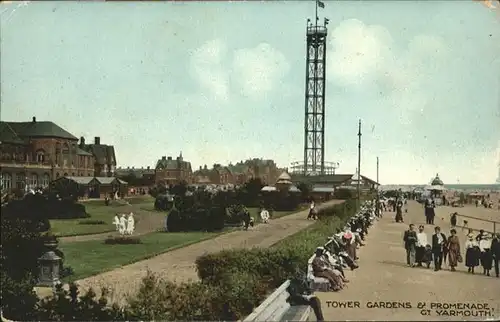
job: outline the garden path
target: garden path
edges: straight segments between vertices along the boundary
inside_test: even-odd
[[[425,310],[430,308],[428,303],[488,303],[494,310],[491,315],[500,318],[500,279],[479,274],[472,275],[467,272],[462,262],[456,272],[450,272],[445,264],[442,271],[436,272],[431,269],[407,267],[405,253],[402,243],[402,237],[409,223],[425,224],[424,210],[418,203],[411,201],[409,205],[409,212],[405,216],[405,224],[394,223],[394,212],[388,212],[372,229],[367,237],[367,245],[360,249],[360,269],[346,274],[351,281],[347,288],[338,293],[318,293],[322,306],[326,321],[341,320],[355,320],[359,321],[368,320],[400,321],[409,320],[417,321],[434,320],[483,320],[488,317],[437,316],[436,310],[432,310],[431,315],[422,315],[421,310],[416,308],[418,301],[427,303]],[[464,208],[436,207],[436,223],[448,237],[450,229],[448,216],[455,211],[465,215],[500,221],[500,211],[468,206]],[[413,309],[383,309],[366,307],[369,301],[411,302]],[[350,301],[360,301],[360,308],[334,308],[332,303],[329,308],[327,301],[336,301],[343,303]],[[479,222],[469,222],[469,226],[476,229],[491,229],[491,225]],[[457,230],[463,247],[467,231]],[[430,240],[434,227],[426,224],[425,230]],[[482,272],[479,266],[476,271]]]
[[[271,221],[267,224],[260,224],[248,231],[241,230],[224,234],[212,239],[204,241],[179,249],[168,252],[158,256],[98,275],[77,281],[78,285],[85,289],[92,287],[97,291],[104,285],[113,289],[110,301],[122,303],[126,296],[137,291],[143,278],[146,274],[148,269],[162,277],[175,282],[185,282],[198,279],[195,264],[197,257],[209,253],[214,253],[226,249],[261,247],[269,247],[281,240],[309,226],[314,222],[306,219],[308,210],[304,210],[294,214],[288,215]],[[335,200],[317,206],[321,208],[343,202]]]

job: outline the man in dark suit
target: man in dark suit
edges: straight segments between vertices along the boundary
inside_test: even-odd
[[[414,228],[414,224],[410,224],[409,226],[409,230],[405,231],[403,239],[406,252],[407,256],[407,265],[411,267],[415,267],[416,256],[416,252],[417,236],[416,232]]]
[[[499,261],[500,263],[500,233],[497,233],[494,237],[492,241],[491,247],[491,251],[493,256],[493,261],[496,277],[499,278],[500,276]]]
[[[434,260],[434,270],[436,271],[440,270],[442,265],[443,259],[443,249],[446,245],[446,240],[447,242],[446,236],[442,233],[441,232],[440,227],[435,227],[435,234],[433,234],[432,239],[432,249]]]

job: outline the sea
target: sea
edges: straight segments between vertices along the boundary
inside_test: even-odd
[[[445,184],[444,187],[449,190],[465,191],[469,192],[480,191],[491,191],[500,192],[500,183],[495,184]],[[419,185],[406,184],[402,185],[382,185],[381,188],[383,190],[395,190],[400,189],[403,191],[410,191],[417,188],[424,188],[429,185]]]

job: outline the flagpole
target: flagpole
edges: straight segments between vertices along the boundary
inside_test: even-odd
[[[318,0],[315,0],[315,25],[317,31],[318,15]]]

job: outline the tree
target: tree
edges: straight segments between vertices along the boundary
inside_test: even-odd
[[[311,186],[307,184],[302,182],[297,185],[297,187],[301,193],[301,197],[302,201],[309,201],[310,196],[311,192]]]
[[[185,196],[185,195],[188,190],[188,185],[186,181],[182,181],[172,186],[170,190],[171,193],[177,196]]]

